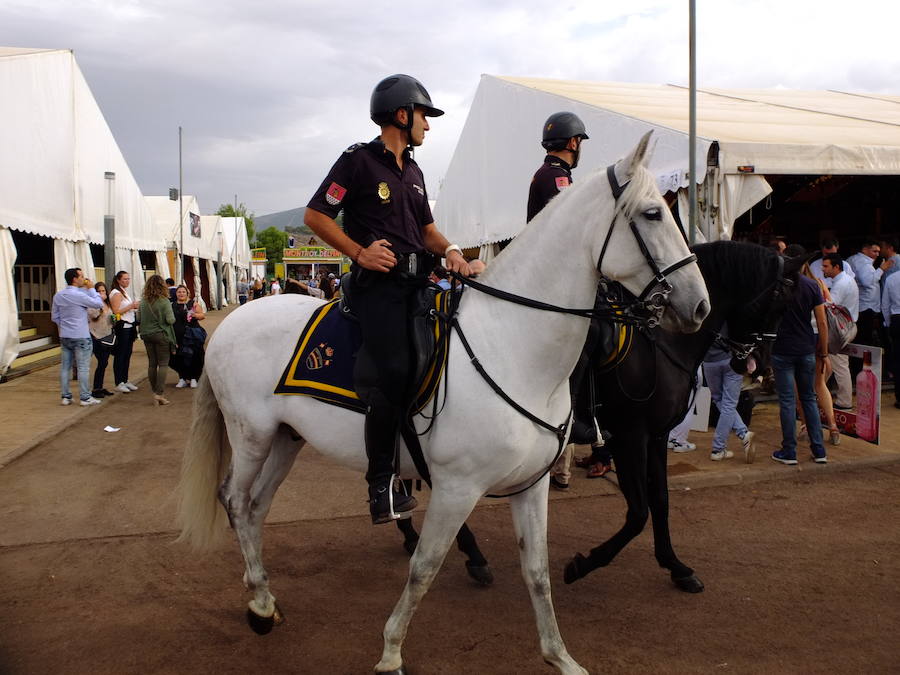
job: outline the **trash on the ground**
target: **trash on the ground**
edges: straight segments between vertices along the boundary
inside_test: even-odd
[[[113,427],[109,425],[108,425],[104,427],[104,431],[109,432],[116,432],[120,430],[120,428]]]

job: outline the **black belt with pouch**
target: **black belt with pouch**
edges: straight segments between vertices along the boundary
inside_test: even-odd
[[[391,271],[407,277],[427,277],[433,270],[436,263],[436,256],[426,251],[418,251],[420,252],[400,253],[395,254],[397,259],[397,264]]]

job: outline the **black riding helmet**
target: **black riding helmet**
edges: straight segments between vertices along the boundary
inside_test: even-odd
[[[552,114],[546,121],[543,127],[542,146],[548,151],[559,151],[565,149],[570,138],[576,137],[583,140],[589,138],[583,122],[576,114],[564,111]],[[573,169],[577,166],[580,154],[580,145],[574,152],[574,157],[571,165]]]
[[[395,74],[384,79],[376,85],[371,97],[370,108],[370,117],[374,123],[381,125],[390,123],[402,129],[410,129],[412,125],[412,114],[415,106],[421,106],[425,111],[425,115],[435,117],[443,115],[444,111],[434,107],[429,94],[422,84],[416,79],[404,74]],[[409,109],[408,122],[406,126],[401,126],[394,117],[394,112],[401,108]]]
[[[544,124],[543,128],[542,145],[546,150],[560,150],[570,138],[577,137],[584,139],[589,139],[584,124],[578,116],[570,112],[558,112],[551,115]]]

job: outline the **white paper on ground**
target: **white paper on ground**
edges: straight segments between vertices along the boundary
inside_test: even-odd
[[[105,428],[104,426],[104,431],[109,432],[116,432],[120,430],[120,428],[113,427],[109,425],[108,424]]]

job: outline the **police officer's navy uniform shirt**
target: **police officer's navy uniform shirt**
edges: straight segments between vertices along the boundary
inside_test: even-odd
[[[347,149],[336,162],[307,206],[334,219],[343,208],[344,214],[344,228],[349,237],[364,247],[379,239],[385,239],[392,243],[392,251],[396,253],[420,252],[426,249],[421,229],[434,221],[428,202],[422,171],[410,156],[408,150],[404,150],[402,171],[398,166],[395,155],[377,138],[371,142],[357,144]]]
[[[544,207],[552,198],[572,183],[571,168],[567,162],[553,155],[547,155],[542,165],[534,175],[530,187],[527,208],[527,221],[531,221]]]

